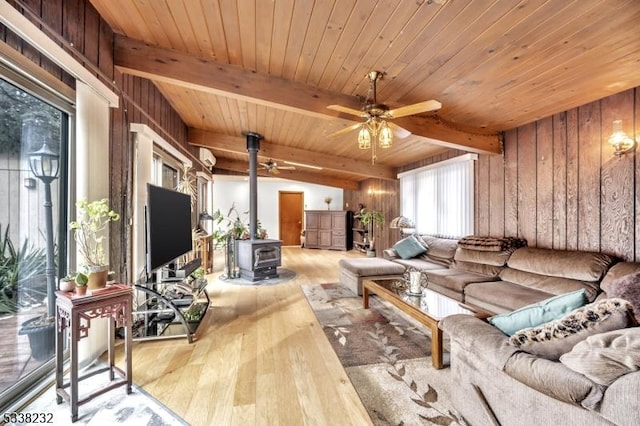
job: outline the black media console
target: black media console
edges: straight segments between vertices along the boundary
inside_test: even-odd
[[[136,292],[134,297],[133,324],[133,340],[151,340],[187,337],[189,343],[193,342],[196,336],[196,332],[210,305],[210,299],[205,287],[208,283],[206,279],[194,279],[189,276],[200,266],[200,259],[196,259],[178,269],[168,273],[164,271],[154,278],[135,284]]]

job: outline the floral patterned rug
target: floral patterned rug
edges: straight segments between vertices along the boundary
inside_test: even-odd
[[[438,371],[432,367],[430,355],[430,334],[429,330],[391,305],[375,296],[370,297],[370,309],[362,309],[362,299],[340,284],[329,283],[325,284],[302,286],[302,290],[375,425],[466,425],[449,402],[448,394],[450,387],[455,385],[448,367]],[[448,363],[448,353],[444,353],[445,363]]]

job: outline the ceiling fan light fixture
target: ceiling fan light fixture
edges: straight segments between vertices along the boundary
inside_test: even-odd
[[[358,139],[358,143],[359,149],[370,149],[371,147],[371,135],[368,129],[366,124],[363,124],[360,131],[359,130]]]
[[[386,149],[391,147],[393,143],[393,133],[391,129],[387,124],[387,122],[383,120],[382,123],[378,138],[379,140],[379,146]]]

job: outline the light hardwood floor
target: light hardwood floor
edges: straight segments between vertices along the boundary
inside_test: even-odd
[[[300,285],[339,281],[338,260],[344,257],[360,257],[360,253],[304,249],[297,247],[284,247],[282,266],[297,272],[296,279],[283,284],[268,286],[240,286],[216,279],[222,270],[222,255],[217,252],[214,259],[215,265],[208,289],[213,304],[199,330],[199,339],[191,345],[184,339],[136,342],[133,349],[133,381],[193,425],[371,425],[371,421],[300,289]]]

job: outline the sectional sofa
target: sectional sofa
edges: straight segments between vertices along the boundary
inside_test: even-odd
[[[450,365],[457,384],[451,397],[456,408],[473,425],[537,425],[551,423],[567,425],[640,425],[640,329],[636,313],[640,313],[640,263],[618,262],[614,257],[601,253],[545,249],[526,247],[524,242],[511,239],[476,238],[452,240],[423,236],[417,240],[428,249],[412,257],[401,256],[396,249],[388,249],[378,265],[388,262],[423,272],[431,289],[488,312],[508,316],[545,303],[552,298],[563,298],[569,294],[580,294],[587,305],[540,326],[529,328],[510,336],[485,320],[467,315],[456,315],[442,319],[440,327],[450,339]],[[533,331],[547,335],[529,346],[516,344],[520,334]],[[553,353],[533,350],[537,345],[553,345]],[[577,331],[566,329],[578,322]]]

